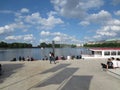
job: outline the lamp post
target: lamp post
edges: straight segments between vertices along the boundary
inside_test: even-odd
[[[52,47],[54,56],[55,54],[55,43],[56,42],[52,41]]]

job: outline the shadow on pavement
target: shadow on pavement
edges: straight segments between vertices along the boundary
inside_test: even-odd
[[[61,90],[89,90],[90,83],[92,78],[92,76],[73,76],[62,89],[58,89]]]
[[[0,83],[3,83],[5,79],[9,77],[16,72],[16,70],[23,67],[25,65],[23,64],[3,64],[2,67],[2,75],[0,77]]]
[[[44,73],[54,72],[58,71],[58,70],[66,67],[70,65],[71,64],[62,64],[58,65],[52,68],[45,71],[39,74],[46,74]]]
[[[60,84],[65,80],[67,79],[75,73],[78,69],[79,68],[65,68],[65,69],[61,71],[55,75],[48,79],[42,83],[41,83],[35,87],[42,87],[53,84]]]

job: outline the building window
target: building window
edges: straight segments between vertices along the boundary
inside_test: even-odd
[[[106,51],[105,50],[104,55],[108,56],[106,55],[110,55],[110,51]]]
[[[116,51],[112,51],[111,54],[112,55],[116,55]]]
[[[95,54],[98,55],[102,55],[102,52],[100,51],[96,51]]]
[[[120,55],[120,51],[118,51],[118,55]]]

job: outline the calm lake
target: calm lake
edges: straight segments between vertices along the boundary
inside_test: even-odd
[[[26,58],[27,56],[32,57],[37,60],[42,60],[46,55],[48,57],[49,56],[49,52],[54,50],[51,49],[53,48],[43,48],[45,49],[37,48],[25,48],[23,49],[0,49],[0,61],[9,61],[13,59],[14,58],[16,58],[18,61],[19,56],[24,57]],[[84,54],[89,53],[87,49],[85,48],[55,48],[55,56],[63,56],[67,57],[69,55],[70,56],[74,55],[75,56],[82,54],[80,53]]]

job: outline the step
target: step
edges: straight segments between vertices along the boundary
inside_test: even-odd
[[[119,79],[120,79],[120,68],[115,68],[117,69],[108,69],[107,73]]]

